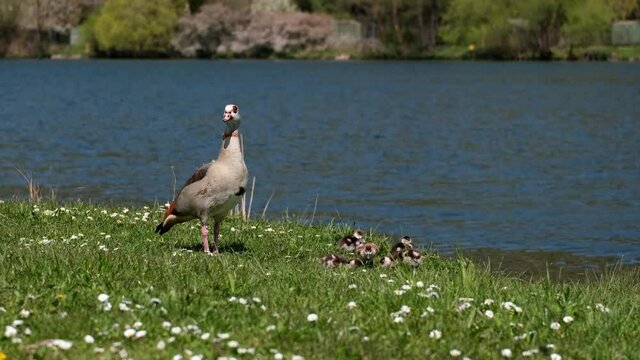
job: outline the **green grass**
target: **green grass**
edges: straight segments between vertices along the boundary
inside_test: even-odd
[[[514,358],[521,358],[523,351],[537,349],[533,358],[549,358],[553,352],[565,358],[635,358],[640,351],[640,330],[638,273],[614,273],[587,283],[561,284],[543,280],[529,281],[493,274],[464,259],[448,260],[433,254],[418,268],[325,269],[318,262],[319,257],[335,250],[335,241],[350,230],[332,225],[306,226],[290,221],[273,222],[251,221],[230,218],[222,225],[221,256],[212,258],[199,251],[200,232],[196,222],[179,225],[161,238],[152,232],[163,211],[157,205],[149,209],[128,209],[76,203],[32,205],[24,202],[0,203],[0,357],[68,359],[120,358],[124,355],[136,359],[185,357],[201,354],[208,360],[222,356],[272,359],[280,352],[287,360],[298,354],[307,359],[352,359],[449,358],[453,348],[472,359],[501,358],[502,349],[510,349]],[[49,339],[64,339],[74,343],[68,351],[42,345]],[[124,336],[125,330],[135,324],[147,334],[136,340]],[[23,320],[16,336],[7,337],[3,335],[16,319]],[[105,312],[97,295],[108,294],[112,309]],[[389,248],[382,234],[371,234],[369,239]],[[504,310],[502,303],[512,301],[523,311]],[[178,335],[162,325],[165,321],[181,330]],[[439,340],[428,336],[435,328],[443,334]],[[96,343],[88,344],[82,339],[91,334]],[[318,321],[308,322],[307,316],[317,313]],[[159,341],[166,343],[166,349],[156,349]],[[406,305],[411,312],[396,315]],[[564,323],[564,316],[572,316],[574,322]],[[561,325],[558,331],[550,327],[555,321]],[[492,319],[484,315],[487,310],[494,311]],[[32,314],[21,318],[22,308]],[[123,302],[130,311],[118,309]],[[230,335],[220,340],[219,334]]]

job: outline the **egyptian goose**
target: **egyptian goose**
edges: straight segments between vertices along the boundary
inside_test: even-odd
[[[214,218],[214,248],[213,255],[218,255],[218,241],[221,223],[230,211],[240,200],[246,189],[248,174],[243,155],[239,136],[240,114],[237,105],[230,104],[224,108],[223,122],[227,125],[222,137],[222,141],[217,159],[199,167],[186,182],[166,211],[162,222],[157,226],[155,231],[161,235],[168,231],[176,224],[195,219],[200,219],[202,240],[204,252],[211,254],[209,247],[207,223],[210,216]]]
[[[394,267],[396,264],[396,260],[393,258],[389,256],[384,256],[380,259],[379,263],[381,267]]]
[[[399,259],[402,258],[404,253],[408,250],[413,249],[412,240],[412,238],[408,236],[404,236],[403,238],[390,249],[390,256],[395,259]]]
[[[355,254],[365,263],[370,263],[373,258],[378,254],[379,248],[376,244],[372,243],[362,243],[356,247]]]
[[[344,257],[340,255],[332,253],[320,259],[323,265],[329,268],[334,268],[339,266],[339,265],[348,263],[348,260]]]
[[[348,235],[339,240],[338,245],[341,248],[351,252],[355,250],[357,246],[363,243],[364,236],[364,232],[360,229],[356,229],[352,235]]]
[[[418,251],[413,249],[410,249],[403,254],[402,260],[413,267],[418,267],[422,262],[424,258],[424,255]]]
[[[357,258],[353,258],[348,261],[347,266],[350,268],[355,268],[360,267],[365,265],[365,263],[361,260]]]

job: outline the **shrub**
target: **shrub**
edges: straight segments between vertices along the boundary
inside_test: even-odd
[[[181,7],[179,2],[166,0],[110,0],[105,4],[96,21],[94,31],[99,51],[113,55],[131,55],[135,56],[148,55],[163,55],[170,52],[171,48],[170,40],[178,20],[178,13]]]
[[[255,13],[251,16],[247,11],[233,10],[221,4],[217,3],[203,6],[197,14],[184,17],[179,21],[179,30],[171,42],[175,50],[188,57],[204,57],[233,55],[240,56],[265,57],[273,53],[283,54],[305,50],[325,50],[330,37],[334,34],[334,20],[327,15],[296,12],[278,13]]]

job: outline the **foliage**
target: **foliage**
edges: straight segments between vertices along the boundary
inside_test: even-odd
[[[11,358],[138,358],[171,359],[179,355],[185,358],[252,357],[273,359],[276,352],[289,359],[298,354],[308,359],[445,359],[458,352],[472,359],[498,359],[506,348],[517,358],[529,353],[535,358],[548,358],[556,352],[566,359],[635,358],[640,351],[640,325],[638,272],[625,273],[614,270],[602,278],[586,276],[582,282],[554,283],[546,279],[526,281],[489,272],[465,259],[445,259],[431,253],[420,267],[399,266],[395,268],[325,269],[318,263],[321,256],[337,251],[335,243],[348,229],[331,225],[310,226],[290,221],[245,221],[232,217],[223,223],[221,231],[221,255],[213,258],[200,252],[200,227],[194,222],[179,225],[161,237],[152,232],[163,211],[158,205],[137,209],[88,205],[80,203],[32,205],[18,202],[0,203],[0,308],[0,349]],[[369,233],[366,237],[388,251],[390,244],[383,234]],[[50,338],[72,341],[68,350],[48,346]]]
[[[275,53],[285,53],[293,51],[302,51],[322,49],[326,44],[333,31],[333,23],[331,18],[325,15],[296,12],[276,13],[263,13],[258,16],[251,17],[246,11],[236,11],[220,3],[204,5],[199,13],[181,19],[178,31],[171,44],[184,56],[195,57],[228,56],[226,55],[263,57]]]
[[[562,31],[571,44],[579,46],[600,45],[608,43],[611,25],[615,17],[614,10],[608,6],[605,0],[586,0],[584,1],[575,1],[567,10],[567,20],[562,27]]]
[[[18,24],[17,20],[20,12],[20,0],[7,0],[0,3],[0,56],[5,54],[7,50],[10,41],[17,29]]]
[[[185,3],[180,1],[158,0],[109,0],[102,9],[96,21],[94,29],[99,51],[115,55],[122,54],[137,56],[152,54],[165,54],[171,51],[170,41],[178,20],[178,14],[184,7]]]
[[[250,19],[249,14],[245,11],[235,11],[224,5],[218,3],[204,5],[197,14],[185,16],[180,19],[178,29],[171,42],[173,47],[182,55],[188,57],[210,57],[218,53],[222,49],[218,49],[224,44],[228,44],[233,40],[234,34],[244,27],[248,26]]]

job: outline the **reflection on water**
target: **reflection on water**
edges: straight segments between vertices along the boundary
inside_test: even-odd
[[[317,197],[317,213],[340,222],[400,235],[409,233],[424,244],[431,244],[443,254],[452,254],[457,247],[470,251],[483,248],[505,250],[504,264],[521,250],[543,251],[538,265],[551,261],[554,251],[575,254],[577,261],[594,264],[601,260],[590,257],[635,262],[640,260],[640,70],[637,64],[382,62],[158,61],[84,61],[78,62],[0,61],[0,154],[0,197],[7,198],[25,191],[22,178],[13,169],[18,165],[32,172],[37,182],[53,187],[58,197],[129,204],[169,200],[173,192],[173,170],[179,184],[199,165],[217,153],[223,105],[233,102],[241,106],[247,165],[257,182],[253,213],[260,213],[273,192],[268,212],[275,218],[284,212],[312,212]]]

